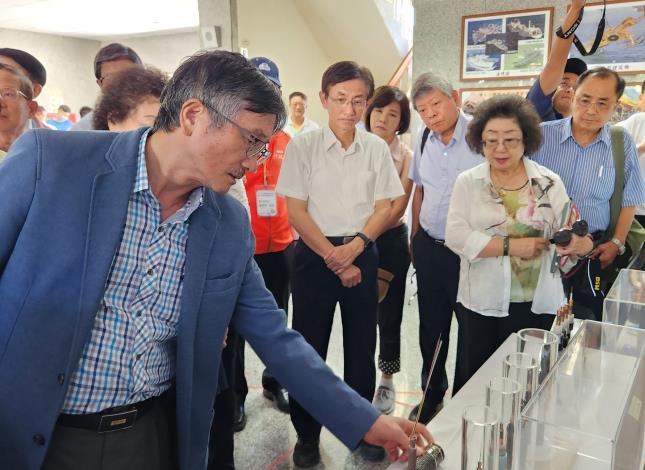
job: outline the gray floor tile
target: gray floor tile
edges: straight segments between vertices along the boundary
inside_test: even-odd
[[[237,470],[283,470],[296,468],[293,464],[291,455],[296,441],[296,435],[288,415],[279,412],[273,404],[262,396],[261,374],[264,367],[253,351],[247,345],[246,358],[246,375],[250,390],[246,403],[246,408],[248,420],[246,428],[235,436],[235,460]],[[395,387],[397,392],[396,405],[393,415],[406,416],[421,397],[420,386],[420,376],[421,358],[418,342],[418,305],[415,297],[416,285],[409,279],[402,327],[401,350],[402,371],[395,375]],[[321,449],[322,463],[315,470],[336,470],[386,469],[389,463],[375,464],[363,461],[359,456],[351,452],[327,430],[323,430],[321,437]],[[328,363],[335,372],[342,376],[342,328],[339,312],[337,312],[332,333],[329,351]],[[453,317],[447,367],[448,378],[453,378],[455,356],[457,325]],[[449,390],[445,397],[450,396]]]

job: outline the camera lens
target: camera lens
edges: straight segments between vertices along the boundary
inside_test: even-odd
[[[583,220],[578,220],[573,224],[572,229],[573,233],[579,236],[586,236],[588,233],[588,225],[587,221]]]
[[[565,246],[569,244],[572,238],[572,231],[568,229],[561,229],[553,235],[551,242],[559,246]]]

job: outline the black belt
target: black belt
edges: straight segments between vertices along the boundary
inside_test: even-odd
[[[142,418],[165,394],[164,394],[133,404],[109,408],[100,412],[88,414],[60,414],[57,421],[57,425],[92,430],[98,433],[103,433],[122,430],[133,427],[137,419]]]
[[[434,238],[427,233],[421,226],[419,229],[423,235],[425,235],[429,240],[438,245],[444,246],[445,244],[445,240],[439,239]]]

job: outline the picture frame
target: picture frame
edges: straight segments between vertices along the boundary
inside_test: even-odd
[[[459,88],[459,94],[461,107],[464,112],[468,114],[472,114],[477,106],[478,105],[485,100],[494,96],[511,94],[520,96],[524,99],[530,89],[530,86],[509,86],[507,87],[487,87]]]
[[[550,49],[552,39],[554,7],[540,8],[462,16],[460,77],[462,81],[520,79],[538,76],[546,63]]]
[[[590,68],[594,67],[603,66],[624,74],[632,74],[645,73],[645,0],[619,0],[606,3],[606,24],[603,37],[596,52],[592,55],[582,56],[575,46],[571,48],[570,57],[575,57],[584,60]],[[603,2],[595,2],[585,4],[583,19],[575,33],[588,51],[595,38],[598,24],[602,16],[603,8]]]
[[[638,104],[641,93],[642,82],[628,82],[615,110],[610,121],[612,123],[623,121],[632,115],[639,112]]]

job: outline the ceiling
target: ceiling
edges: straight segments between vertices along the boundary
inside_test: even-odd
[[[199,17],[197,0],[24,0],[0,0],[0,28],[12,29],[53,34],[99,40],[103,40],[120,36],[132,36],[144,34],[193,30],[199,25]]]

